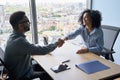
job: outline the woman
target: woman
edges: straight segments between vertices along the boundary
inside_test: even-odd
[[[98,54],[99,54],[99,53],[103,48],[104,43],[103,38],[103,32],[101,28],[101,19],[102,21],[101,13],[99,11],[95,10],[94,10],[86,9],[88,10],[84,10],[81,14],[79,18],[78,22],[80,22],[80,24],[79,28],[72,33],[65,37],[64,40],[69,40],[73,39],[77,36],[80,35],[82,36],[84,41],[85,41],[85,45],[88,47],[80,49],[76,52],[79,54],[80,53],[92,52]]]

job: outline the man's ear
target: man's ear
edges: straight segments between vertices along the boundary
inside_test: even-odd
[[[23,24],[18,24],[18,28],[19,30],[23,29],[24,24],[23,26]]]
[[[24,24],[18,24],[18,27],[22,26]]]

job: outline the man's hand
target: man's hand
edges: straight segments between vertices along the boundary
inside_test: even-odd
[[[58,45],[56,46],[60,47],[64,44],[64,40],[59,38],[58,41]]]

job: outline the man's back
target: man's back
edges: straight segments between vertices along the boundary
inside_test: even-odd
[[[4,60],[6,65],[8,66],[9,70],[11,70],[11,73],[9,73],[13,75],[11,76],[17,76],[19,77],[24,76],[30,69],[31,65],[30,61],[31,63],[31,59],[30,55],[25,52],[24,51],[24,46],[22,44],[25,40],[26,42],[25,36],[23,35],[21,35],[15,32],[12,33],[14,34],[11,34],[8,40],[7,45],[5,51],[5,55]]]

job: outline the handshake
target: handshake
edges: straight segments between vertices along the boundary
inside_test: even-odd
[[[66,39],[60,39],[59,37],[57,46],[60,47],[64,44]]]
[[[64,45],[65,40],[67,40],[67,38],[61,39],[59,38],[57,42],[57,47],[62,47],[63,43]],[[44,44],[47,45],[48,45],[48,37],[43,37],[44,41]]]

